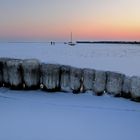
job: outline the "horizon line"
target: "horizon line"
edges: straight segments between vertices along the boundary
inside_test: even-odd
[[[82,40],[83,41],[76,40],[78,41],[73,41],[78,44],[83,44],[81,43],[86,44],[97,44],[95,43],[99,44],[97,43],[106,44],[104,43],[113,44],[140,44],[140,41],[128,41],[122,40],[124,41],[120,41],[116,40],[118,41],[114,40],[113,41],[111,40],[106,41],[104,40],[98,41],[94,40],[96,41],[92,41],[84,40],[86,41]],[[70,41],[25,41],[27,40],[23,41],[4,41],[0,40],[0,43],[49,43],[53,42],[58,43],[67,43]]]

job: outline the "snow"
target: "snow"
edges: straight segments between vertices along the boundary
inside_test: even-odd
[[[43,62],[59,64],[63,64],[70,65],[77,67],[88,68],[92,68],[102,70],[110,70],[124,73],[124,74],[132,76],[133,75],[140,75],[139,66],[140,68],[140,62],[138,61],[140,57],[140,45],[116,44],[78,44],[75,46],[70,46],[63,43],[57,43],[54,45],[50,45],[50,43],[0,43],[0,55],[1,57],[5,57],[24,58],[22,59],[31,58],[36,58]]]
[[[139,140],[140,134],[139,132],[140,128],[140,104],[123,98],[115,98],[108,95],[100,96],[96,96],[91,93],[76,94],[59,92],[53,93],[38,90],[32,91],[20,91],[10,90],[6,88],[0,88],[0,140],[64,140],[127,140]],[[46,43],[39,44],[27,43],[0,43],[0,57],[10,57],[26,59],[27,58],[37,58],[43,62],[64,64],[80,67],[94,68],[94,69],[118,71],[130,75],[140,75],[139,67],[140,49],[138,45],[125,45],[91,44],[79,44],[73,47],[68,46],[64,44],[51,45]]]
[[[12,139],[16,140],[20,139],[21,140],[44,140],[48,139],[55,140],[78,140],[76,139],[85,140],[94,140],[92,139],[100,140],[105,139],[112,140],[110,139],[119,140],[125,140],[123,139],[131,140],[133,139],[138,140],[140,135],[139,131],[140,129],[140,114],[139,103],[131,102],[127,100],[123,99],[115,98],[105,95],[100,97],[90,94],[92,93],[75,95],[70,93],[48,93],[40,91],[11,91],[7,89],[0,89],[0,113],[1,111],[0,120],[0,133],[1,131],[0,139],[4,140],[8,140]]]

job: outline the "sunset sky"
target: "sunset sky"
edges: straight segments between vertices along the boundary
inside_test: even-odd
[[[1,39],[5,38],[10,39],[33,39],[56,40],[69,40],[69,36],[71,31],[73,32],[73,36],[75,40],[136,40],[136,41],[140,40],[140,0],[0,0],[0,37]]]

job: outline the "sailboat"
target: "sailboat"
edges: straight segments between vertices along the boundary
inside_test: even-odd
[[[73,37],[72,39],[72,33],[71,31],[70,38],[70,42],[68,42],[68,45],[72,46],[77,45],[72,41]]]

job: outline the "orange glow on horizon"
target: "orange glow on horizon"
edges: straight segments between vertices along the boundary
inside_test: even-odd
[[[99,23],[101,24],[95,23],[84,23],[82,24],[76,23],[70,27],[69,25],[65,26],[60,25],[60,28],[52,26],[54,27],[50,28],[44,23],[44,24],[37,25],[33,24],[27,24],[23,26],[19,25],[20,26],[15,26],[11,27],[1,30],[1,33],[3,36],[23,38],[33,38],[52,39],[56,39],[56,38],[60,39],[69,40],[69,35],[72,30],[75,41],[76,40],[119,40],[139,40],[140,38],[140,27],[136,26],[128,25],[121,25],[115,24]]]
[[[140,17],[139,19],[140,7],[139,9],[140,1],[138,0],[118,0],[120,1],[112,0],[82,0],[78,1],[72,0],[63,0],[61,4],[58,0],[46,1],[42,1],[38,0],[34,1],[29,1],[31,2],[25,0],[17,1],[14,4],[11,0],[7,0],[0,3],[0,38],[16,38],[35,39],[40,38],[38,39],[55,40],[69,40],[70,32],[73,31],[74,40],[136,40],[140,40]]]

